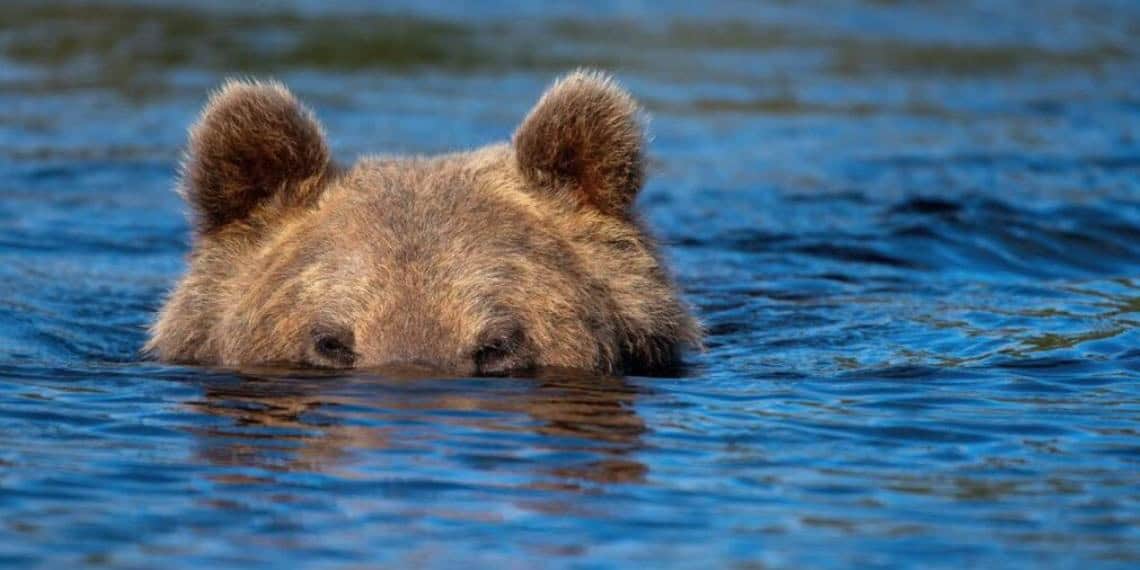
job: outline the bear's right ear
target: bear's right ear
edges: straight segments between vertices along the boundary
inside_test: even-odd
[[[183,165],[180,191],[193,208],[199,232],[208,233],[234,222],[245,220],[257,209],[268,204],[287,206],[307,203],[319,193],[322,180],[330,168],[330,156],[322,128],[310,112],[280,83],[230,80],[211,97],[200,118],[190,131],[189,145]]]

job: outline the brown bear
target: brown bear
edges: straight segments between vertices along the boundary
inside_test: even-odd
[[[353,368],[404,365],[460,375],[498,375],[545,367],[567,367],[607,373],[649,371],[676,364],[682,349],[700,344],[700,329],[677,294],[656,247],[633,209],[645,172],[643,115],[637,103],[607,75],[581,70],[560,79],[548,89],[517,130],[511,143],[433,157],[369,156],[348,167],[332,161],[323,130],[310,111],[278,82],[229,81],[212,97],[190,134],[179,190],[191,207],[194,231],[189,270],[161,309],[144,350],[162,361],[226,366],[273,365]]]

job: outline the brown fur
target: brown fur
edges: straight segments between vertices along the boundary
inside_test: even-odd
[[[513,139],[522,173],[537,187],[553,187],[579,197],[606,213],[622,216],[626,215],[643,183],[644,171],[644,136],[640,120],[641,110],[634,100],[607,77],[591,73],[575,73],[557,82],[541,99],[524,121]]]
[[[606,76],[579,71],[553,85],[519,128],[512,144],[435,157],[365,157],[344,171],[332,167],[319,124],[278,84],[230,82],[212,98],[192,134],[181,186],[198,219],[189,271],[162,309],[145,349],[165,361],[237,366],[272,363],[341,367],[369,367],[398,363],[423,365],[460,374],[492,374],[527,368],[553,366],[606,371],[653,369],[675,363],[683,346],[699,345],[699,329],[678,298],[654,245],[631,209],[643,180],[643,136],[637,104]]]
[[[313,115],[299,103],[285,87],[278,82],[248,83],[231,80],[213,97],[190,134],[189,149],[184,163],[182,193],[195,209],[199,226],[206,233],[249,216],[259,204],[274,199],[287,203],[302,204],[312,198],[318,181],[328,169],[330,159],[323,131]]]

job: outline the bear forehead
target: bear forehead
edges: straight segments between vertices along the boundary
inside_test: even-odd
[[[572,236],[564,235],[560,221],[549,204],[538,205],[511,169],[507,157],[481,151],[433,158],[401,158],[371,157],[360,160],[326,188],[318,205],[282,228],[276,239],[271,240],[261,249],[267,262],[291,256],[292,271],[319,265],[343,275],[374,273],[377,269],[404,273],[463,274],[468,282],[472,273],[493,283],[498,275],[514,274],[519,265],[561,271],[569,270],[575,256]]]
[[[528,201],[504,156],[491,160],[484,151],[467,154],[431,158],[369,157],[361,159],[336,180],[325,193],[321,208],[349,219],[364,219],[369,225],[388,227],[403,234],[434,233],[426,230],[445,230],[457,225],[464,230],[475,230],[489,222],[504,221],[520,214],[534,215],[539,211],[524,207]]]

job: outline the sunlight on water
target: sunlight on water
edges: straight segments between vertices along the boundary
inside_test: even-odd
[[[204,565],[371,566],[598,566],[887,567],[1133,567],[1140,562],[1140,48],[1140,6],[1130,2],[836,2],[825,3],[596,3],[588,14],[564,7],[491,2],[456,15],[443,3],[404,2],[385,12],[362,2],[294,2],[291,7],[236,8],[228,3],[9,3],[0,9],[0,441],[0,566],[200,567]],[[183,268],[188,229],[172,183],[185,133],[209,90],[232,73],[279,76],[317,109],[341,158],[367,152],[440,152],[503,140],[553,76],[582,64],[612,69],[653,113],[652,176],[640,206],[668,248],[680,283],[708,328],[707,348],[676,378],[601,378],[554,370],[535,378],[447,380],[191,369],[138,361],[150,316]]]

